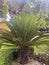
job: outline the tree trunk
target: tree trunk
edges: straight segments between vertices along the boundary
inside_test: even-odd
[[[28,46],[22,46],[20,49],[20,64],[24,65],[24,64],[28,63],[28,53],[29,49]]]

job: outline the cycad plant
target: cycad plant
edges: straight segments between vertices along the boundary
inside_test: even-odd
[[[46,45],[49,41],[48,36],[49,35],[39,31],[40,28],[45,27],[45,22],[44,18],[39,16],[39,13],[38,15],[30,14],[20,14],[22,15],[18,15],[15,17],[11,17],[11,20],[9,21],[4,21],[5,24],[9,27],[10,31],[4,30],[0,30],[0,42],[3,42],[1,44],[5,42],[8,44],[9,43],[11,43],[15,45],[15,46],[19,46],[20,48],[20,63],[24,64],[28,62],[28,58],[29,46],[33,46],[31,45],[35,46],[39,46],[38,45],[46,43]]]

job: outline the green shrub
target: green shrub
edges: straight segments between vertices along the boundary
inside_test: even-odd
[[[17,48],[5,46],[2,46],[0,49],[0,65],[11,65],[12,59],[14,58],[13,55],[13,50],[14,52],[16,48],[17,50]]]
[[[18,57],[19,49],[19,47],[14,47],[2,46],[0,49],[0,65],[11,65],[11,63],[14,58],[13,52],[15,51],[16,53],[17,58]]]
[[[10,65],[12,60],[12,51],[14,50],[10,49],[0,49],[0,65]]]

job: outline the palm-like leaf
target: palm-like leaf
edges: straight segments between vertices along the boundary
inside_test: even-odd
[[[40,17],[38,13],[38,15],[28,14],[21,14],[23,15],[18,15],[15,17],[11,17],[11,20],[9,21],[4,21],[5,24],[9,27],[10,31],[5,30],[1,30],[0,33],[0,39],[2,42],[13,43],[17,45],[36,45],[38,44],[36,43],[41,44],[41,42],[47,43],[45,41],[45,40],[49,42],[49,41],[45,39],[46,36],[46,39],[49,35],[45,34],[43,34],[38,30],[42,27],[45,27],[45,22],[44,18]],[[44,41],[39,40],[42,39],[43,37]],[[39,41],[40,41],[40,42],[39,43]]]

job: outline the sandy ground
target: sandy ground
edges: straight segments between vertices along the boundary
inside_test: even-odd
[[[27,64],[24,65],[43,65],[41,63],[33,59],[32,59],[30,60],[29,61]],[[17,62],[15,61],[17,60],[13,61],[11,65],[22,65]]]

